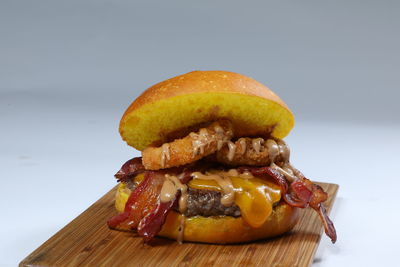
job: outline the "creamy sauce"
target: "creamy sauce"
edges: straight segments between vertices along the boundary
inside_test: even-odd
[[[279,139],[276,141],[272,139],[268,139],[266,143],[267,148],[270,161],[271,161],[270,167],[277,170],[279,172],[290,182],[292,182],[298,179],[296,172],[292,165],[289,163],[290,151],[288,147],[284,141]],[[275,164],[276,161],[279,156],[280,159],[283,163],[282,167],[279,166]]]
[[[290,153],[290,151],[288,147],[284,141],[279,139],[277,143],[278,143],[279,147],[279,153],[282,159],[282,161],[287,162],[289,161]]]
[[[239,176],[239,172],[235,169],[231,169],[226,173],[230,176]]]
[[[233,133],[230,131],[225,132],[223,128],[217,123],[215,123],[214,128],[214,133],[213,131],[209,131],[205,128],[200,129],[200,130],[198,134],[193,132],[188,135],[194,140],[192,140],[193,156],[195,156],[203,154],[204,152],[205,147],[211,143],[212,141],[217,142],[217,150],[220,150],[223,146],[223,145],[229,141],[229,137]]]
[[[279,155],[279,148],[277,143],[272,139],[268,139],[266,143],[267,148],[268,152],[268,154],[271,164],[274,163],[276,159]]]
[[[167,174],[166,177],[168,179],[172,180],[175,186],[176,190],[180,190],[181,194],[179,201],[179,210],[182,214],[183,213],[186,211],[187,207],[187,200],[188,196],[187,189],[187,185],[182,184],[179,179],[175,176],[171,176]]]
[[[218,174],[203,174],[200,172],[194,172],[192,173],[193,179],[214,180],[221,188],[223,192],[223,195],[221,199],[221,204],[225,206],[230,206],[233,204],[234,200],[234,188],[232,184],[231,179],[227,176],[222,176]]]
[[[254,150],[258,153],[260,152],[262,147],[264,146],[262,146],[264,143],[264,139],[262,138],[254,138],[256,139],[252,139],[252,146]]]
[[[173,200],[178,190],[180,190],[181,194],[179,201],[179,210],[182,214],[186,211],[187,207],[187,200],[188,196],[187,189],[187,185],[182,184],[179,179],[175,176],[170,175],[166,174],[165,177],[166,178],[163,184],[161,191],[160,198],[161,202],[168,202]]]
[[[229,176],[236,177],[240,177],[246,179],[250,179],[255,177],[250,173],[251,172],[246,171],[242,173],[240,173],[235,169],[231,169],[227,172],[223,172],[223,171],[217,173],[220,175],[224,177]]]
[[[171,180],[168,179],[164,181],[161,191],[160,196],[161,203],[162,202],[167,202],[172,201],[172,200],[175,196],[176,192],[176,188],[174,184]]]
[[[238,141],[241,147],[242,155],[245,154],[247,146],[246,139],[244,138],[240,138]]]
[[[180,244],[182,244],[184,236],[185,220],[185,215],[182,214],[181,216],[180,223],[178,230],[177,241]]]
[[[247,179],[255,178],[254,177],[250,172],[246,171],[244,172],[240,174],[239,173],[239,177]]]
[[[282,168],[283,170],[292,175],[295,175],[293,171],[293,167],[289,164],[285,164]]]
[[[235,143],[234,143],[230,141],[228,141],[228,147],[229,149],[228,154],[227,156],[229,161],[232,161],[234,157],[236,151],[236,147]]]
[[[290,181],[288,182],[292,182],[296,180],[297,178],[294,174],[292,170],[290,171],[292,172],[288,172],[286,168],[286,170],[280,167],[274,163],[272,163],[270,167],[277,170],[278,171],[283,175]],[[291,167],[290,164],[289,166]]]
[[[219,125],[218,124],[214,126],[214,131],[218,134],[223,134],[224,131],[223,128]]]
[[[168,143],[166,143],[162,145],[161,155],[161,159],[160,164],[163,169],[165,166],[165,159],[170,160],[170,147]]]
[[[229,140],[228,136],[225,135],[224,132],[223,128],[220,125],[216,124],[218,125],[214,126],[214,130],[217,138],[217,150],[220,150],[223,146],[223,145],[229,141]],[[233,133],[231,131],[227,131],[227,135],[230,135]]]
[[[209,134],[206,128],[201,128],[198,134],[192,132],[191,134],[190,132],[190,138],[191,136],[193,140],[192,143],[193,151],[193,155],[196,156],[204,153],[204,148],[210,141]]]

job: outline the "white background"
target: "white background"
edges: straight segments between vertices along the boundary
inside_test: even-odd
[[[395,266],[398,261],[400,235],[397,229],[399,223],[398,206],[400,133],[399,104],[400,65],[399,4],[395,1],[278,1],[203,1],[199,2],[177,1],[144,2],[132,1],[0,1],[0,264],[14,266],[32,251],[115,185],[113,175],[121,164],[138,153],[122,142],[117,131],[119,120],[124,110],[137,95],[149,86],[166,78],[193,70],[223,69],[247,74],[269,86],[289,104],[296,117],[296,127],[286,139],[292,150],[292,163],[312,179],[340,184],[338,197],[331,215],[338,231],[338,242],[333,246],[325,236],[318,250],[314,266]]]

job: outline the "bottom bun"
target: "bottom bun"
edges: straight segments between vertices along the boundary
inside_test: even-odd
[[[295,226],[299,218],[299,209],[290,206],[284,202],[280,202],[274,209],[270,216],[263,225],[257,228],[250,227],[241,217],[221,216],[217,216],[205,217],[201,216],[189,217],[184,217],[184,226],[183,241],[224,244],[229,243],[237,243],[246,242],[269,238],[277,236],[289,231]],[[182,216],[179,212],[171,211],[168,215],[166,221],[158,235],[164,237],[174,239],[178,239],[178,230],[181,224]],[[117,191],[115,204],[116,208],[119,212],[123,211],[126,202],[129,196],[129,191],[125,189],[124,185],[120,184]]]

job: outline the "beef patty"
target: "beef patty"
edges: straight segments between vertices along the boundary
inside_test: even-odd
[[[221,193],[217,191],[210,190],[196,189],[188,188],[187,210],[185,211],[184,215],[188,217],[198,216],[202,216],[206,217],[223,215],[237,217],[241,215],[240,209],[235,203],[230,206],[225,206],[221,204]],[[126,186],[131,190],[135,189],[136,184],[132,181],[127,181]],[[178,211],[178,207],[174,210]]]
[[[239,207],[235,204],[229,206],[225,206],[221,204],[221,193],[217,191],[209,190],[204,190],[188,188],[188,192],[187,209],[184,215],[188,217],[197,216],[206,216],[204,217],[223,215],[237,217],[241,215]]]

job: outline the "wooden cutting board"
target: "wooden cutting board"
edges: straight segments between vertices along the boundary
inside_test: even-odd
[[[268,240],[236,245],[216,245],[189,243],[179,245],[176,241],[158,238],[153,246],[144,245],[141,239],[130,233],[109,230],[106,224],[107,219],[116,213],[114,209],[114,196],[117,188],[114,188],[33,252],[21,262],[19,266],[212,266],[296,266],[302,267],[311,265],[316,249],[321,237],[322,229],[317,213],[310,209],[302,210],[300,221],[292,231],[280,237]],[[330,211],[338,190],[338,184],[319,183],[330,196],[325,204],[328,212]]]

